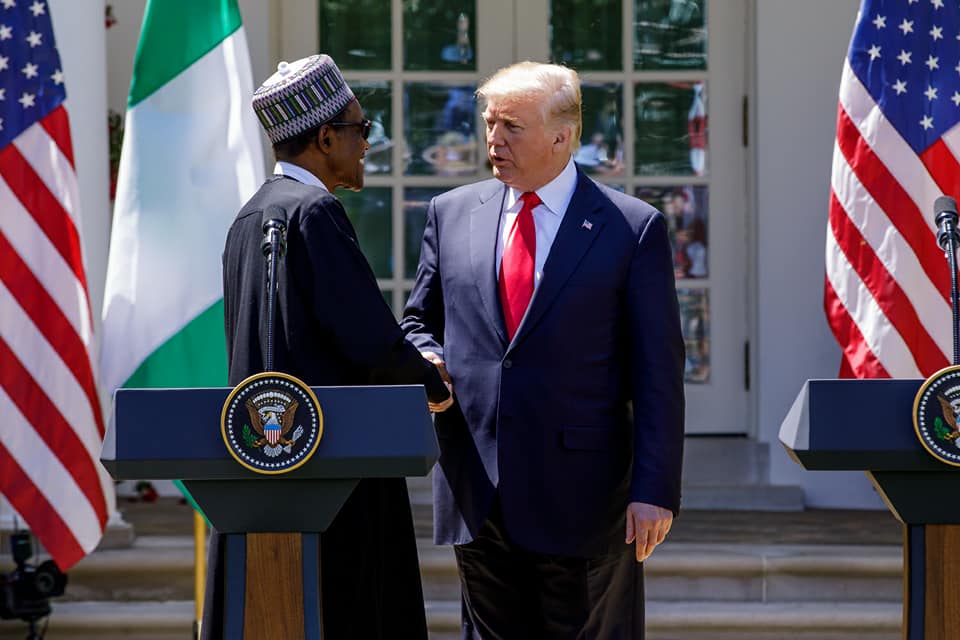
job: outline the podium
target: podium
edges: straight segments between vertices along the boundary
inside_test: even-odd
[[[779,437],[794,460],[808,470],[864,470],[893,514],[904,524],[904,590],[903,637],[907,640],[949,640],[960,635],[960,469],[943,463],[928,454],[915,433],[912,416],[914,399],[924,380],[808,380],[781,426]]]
[[[431,470],[439,452],[422,385],[405,386],[311,387],[323,411],[324,431],[314,455],[301,466],[283,475],[265,476],[241,466],[228,452],[220,431],[221,410],[232,388],[170,389],[120,389],[114,395],[114,412],[104,440],[101,461],[114,479],[181,479],[217,531],[226,534],[226,598],[223,625],[225,637],[232,640],[291,639],[316,640],[323,637],[319,539],[361,478],[424,476]]]

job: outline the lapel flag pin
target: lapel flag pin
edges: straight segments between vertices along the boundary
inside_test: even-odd
[[[585,219],[582,223],[582,228],[584,228],[588,230],[592,230],[592,226],[593,226],[591,222]]]

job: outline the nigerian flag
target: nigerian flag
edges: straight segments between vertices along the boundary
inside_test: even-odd
[[[253,194],[263,180],[263,160],[258,127],[250,102],[253,90],[247,43],[236,0],[148,0],[135,59],[126,115],[105,289],[100,372],[105,391],[110,394],[119,387],[170,387],[225,386],[227,382],[226,352],[223,324],[221,256],[228,227],[243,203]]]

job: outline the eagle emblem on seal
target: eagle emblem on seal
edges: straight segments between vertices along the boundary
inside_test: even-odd
[[[943,395],[938,395],[937,398],[941,407],[943,419],[935,418],[934,423],[934,431],[937,438],[947,442],[952,442],[960,449],[960,426],[958,426],[958,413],[960,413],[960,398],[956,399],[952,402]]]
[[[268,457],[277,457],[282,451],[290,452],[293,445],[303,433],[303,427],[298,427],[290,437],[287,436],[293,427],[297,408],[300,404],[294,397],[280,390],[270,389],[259,393],[246,400],[245,405],[249,415],[253,433],[244,430],[244,442],[248,447],[261,448]]]

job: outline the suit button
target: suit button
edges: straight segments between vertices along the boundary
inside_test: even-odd
[[[508,369],[512,367],[512,361],[509,359],[505,359],[503,362],[503,368]]]

